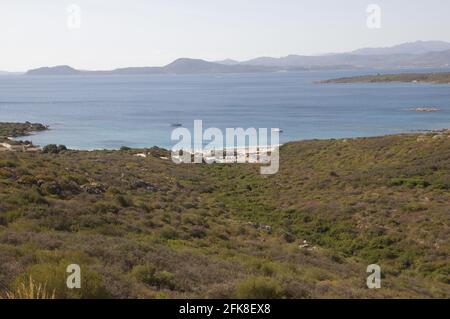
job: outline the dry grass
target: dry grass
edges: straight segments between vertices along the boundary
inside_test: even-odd
[[[55,292],[54,290],[51,292],[47,290],[46,285],[35,281],[30,275],[28,279],[18,284],[16,288],[12,291],[7,291],[4,296],[0,296],[0,299],[55,299]]]

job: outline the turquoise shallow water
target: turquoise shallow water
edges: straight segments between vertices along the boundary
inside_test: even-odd
[[[450,85],[441,85],[409,83],[367,84],[314,84],[317,80],[362,74],[389,73],[400,71],[359,71],[332,71],[262,74],[169,76],[84,76],[60,77],[0,76],[0,121],[39,122],[50,125],[51,130],[27,138],[40,145],[55,143],[78,149],[115,149],[125,145],[133,147],[147,147],[155,145],[168,148],[176,144],[169,139],[173,128],[168,124],[180,121],[185,127],[191,128],[195,119],[202,119],[204,127],[217,127],[223,130],[228,127],[281,127],[284,131],[280,137],[281,142],[317,138],[333,138],[382,135],[420,129],[436,129],[450,126]],[[408,111],[409,107],[436,107],[443,111],[436,113],[420,113]]]

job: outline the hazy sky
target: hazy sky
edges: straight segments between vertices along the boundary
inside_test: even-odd
[[[164,65],[179,57],[188,57],[215,60],[230,58],[241,60],[261,56],[282,56],[290,54],[310,54],[346,51],[369,46],[387,46],[409,41],[422,40],[439,40],[450,41],[450,1],[445,0],[232,0],[12,0],[0,0],[0,70],[20,71],[35,67],[65,64],[84,69],[108,69],[126,66],[150,66]],[[377,3],[381,9],[381,29],[371,29],[366,26],[368,4]],[[80,28],[68,28],[68,19],[76,26],[76,15],[68,13],[67,8],[74,3],[82,10]]]

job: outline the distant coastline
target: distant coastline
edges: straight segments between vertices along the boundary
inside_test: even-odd
[[[328,84],[351,83],[386,83],[393,82],[416,83],[423,83],[446,84],[450,84],[450,72],[443,72],[441,73],[411,73],[389,74],[381,74],[360,76],[348,77],[339,78],[320,81],[318,83],[324,84]]]
[[[125,75],[178,74],[216,74],[239,73],[286,72],[317,70],[362,69],[390,69],[413,68],[445,68],[450,66],[450,43],[439,41],[417,41],[410,43],[405,43],[385,48],[367,48],[341,53],[332,53],[321,55],[300,55],[292,54],[281,57],[259,57],[244,61],[238,61],[230,59],[219,61],[207,61],[202,59],[186,58],[180,58],[164,66],[127,67],[101,71],[76,69],[68,65],[61,65],[49,67],[42,67],[27,71],[24,75],[68,75]]]
[[[335,65],[331,66],[316,66],[312,67],[300,66],[275,66],[257,65],[237,64],[233,65],[210,62],[204,60],[196,59],[181,58],[163,67],[131,67],[102,71],[78,70],[67,65],[56,66],[52,67],[44,67],[30,70],[25,73],[26,76],[65,76],[84,75],[88,76],[95,75],[99,76],[108,75],[167,75],[200,74],[229,74],[252,73],[263,73],[286,72],[332,69],[350,69],[354,67],[347,65],[339,66]]]

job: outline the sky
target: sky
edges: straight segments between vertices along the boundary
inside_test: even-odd
[[[235,0],[32,0],[0,0],[0,70],[21,71],[42,66],[69,65],[79,69],[105,70],[119,67],[138,66],[160,66],[182,57],[199,58],[211,61],[226,59],[245,60],[261,56],[281,57],[291,54],[321,54],[331,52],[345,52],[364,47],[388,46],[418,40],[435,40],[450,41],[449,0]],[[370,4],[376,4],[380,9],[379,28],[369,28],[366,23],[370,14],[366,11]]]

